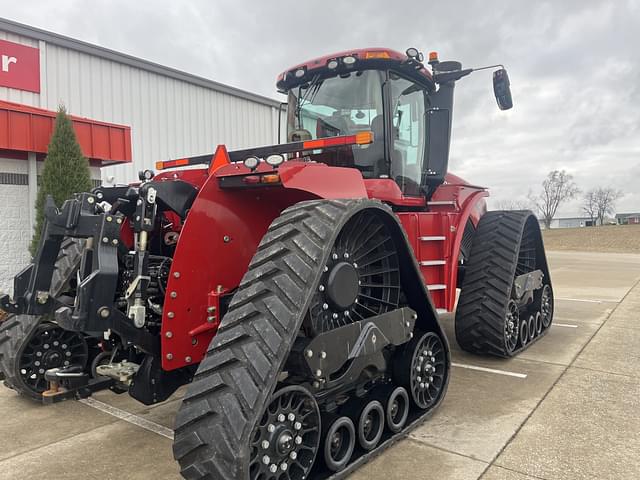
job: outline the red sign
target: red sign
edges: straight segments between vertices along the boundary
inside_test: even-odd
[[[6,87],[38,93],[40,93],[40,62],[39,49],[2,40],[0,40],[0,87]]]

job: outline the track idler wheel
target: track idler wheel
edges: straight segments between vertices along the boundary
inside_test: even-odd
[[[290,386],[277,391],[273,396],[261,420],[254,430],[251,447],[251,455],[249,469],[250,474],[249,478],[253,480],[268,478],[303,480],[307,477],[313,465],[319,447],[320,433],[320,413],[315,399],[304,387]]]
[[[338,418],[332,423],[325,436],[323,450],[325,464],[329,470],[337,472],[345,468],[349,461],[355,448],[356,436],[355,428],[353,422],[349,417],[344,416]]]
[[[519,311],[517,304],[512,298],[508,303],[506,317],[504,325],[505,344],[506,350],[510,353],[516,349],[518,342],[520,322]]]
[[[554,304],[553,299],[553,294],[550,285],[546,283],[542,290],[540,302],[540,312],[542,323],[544,329],[548,328],[551,324],[552,321]]]
[[[387,427],[394,433],[401,431],[406,423],[408,416],[410,406],[409,401],[409,397],[407,391],[404,387],[398,387],[392,391],[387,401],[386,416]]]
[[[415,405],[419,408],[425,410],[433,406],[438,400],[445,384],[446,364],[446,356],[443,344],[439,336],[433,332],[422,333],[417,331],[412,340],[405,345],[401,352],[400,358],[394,363],[399,383],[407,388]]]
[[[363,449],[368,451],[374,449],[380,441],[384,430],[385,422],[385,413],[382,405],[379,401],[375,400],[367,404],[360,415],[358,422],[358,442]]]
[[[41,400],[42,394],[48,387],[48,383],[45,378],[45,372],[49,369],[66,367],[72,365],[77,365],[84,369],[87,365],[89,355],[87,341],[82,333],[66,331],[55,324],[47,321],[42,321],[40,317],[24,316],[20,315],[10,319],[4,324],[0,335],[4,335],[4,341],[2,347],[6,349],[0,356],[8,385],[15,390],[36,400]]]

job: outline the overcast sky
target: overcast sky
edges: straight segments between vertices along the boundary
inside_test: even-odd
[[[385,46],[403,51],[412,45],[425,52],[437,50],[441,59],[456,59],[468,67],[502,63],[509,69],[515,108],[505,112],[498,111],[492,94],[490,73],[479,72],[460,81],[457,86],[450,170],[471,182],[491,187],[493,199],[525,199],[530,190],[536,191],[550,169],[567,169],[583,191],[599,186],[613,186],[625,192],[617,204],[618,212],[640,210],[640,0],[591,1],[587,0],[537,1],[526,0],[425,2],[387,1],[330,2],[288,1],[118,1],[90,1],[68,0],[19,2],[0,0],[0,16],[120,51],[277,99],[275,76],[290,65],[334,51],[371,46]],[[560,209],[563,216],[580,213],[580,199]]]

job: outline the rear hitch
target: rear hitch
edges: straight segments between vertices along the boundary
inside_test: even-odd
[[[96,197],[89,193],[82,193],[69,200],[65,201],[61,209],[57,209],[51,197],[47,197],[45,208],[45,220],[38,250],[31,264],[18,274],[14,280],[14,301],[6,295],[0,297],[0,306],[9,312],[17,314],[44,315],[62,309],[61,314],[57,320],[64,329],[76,331],[101,332],[108,328],[109,307],[113,303],[118,277],[118,260],[117,251],[120,240],[120,229],[124,219],[124,215],[103,213],[98,206]],[[76,303],[72,310],[49,294],[56,261],[58,257],[62,242],[65,237],[82,238],[87,239],[80,269]]]

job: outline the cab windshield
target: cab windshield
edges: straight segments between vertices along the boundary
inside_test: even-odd
[[[374,143],[365,148],[357,147],[347,147],[320,153],[314,156],[314,160],[337,166],[355,167],[359,169],[365,178],[377,178],[389,172],[385,165],[384,142],[383,90],[384,72],[373,70],[365,70],[328,78],[318,78],[289,91],[287,141],[296,141],[355,134],[360,131],[374,131]]]
[[[394,73],[377,70],[363,70],[327,78],[316,77],[309,82],[290,90],[288,94],[287,137],[288,142],[354,134],[360,131],[373,131],[374,143],[365,147],[356,146],[318,152],[314,152],[313,159],[330,165],[356,168],[360,170],[364,178],[394,178],[406,195],[420,195],[420,178],[425,147],[424,128],[424,117],[427,95],[420,86]],[[390,163],[385,153],[384,86],[388,77],[389,84],[388,94],[391,98],[391,134]]]

